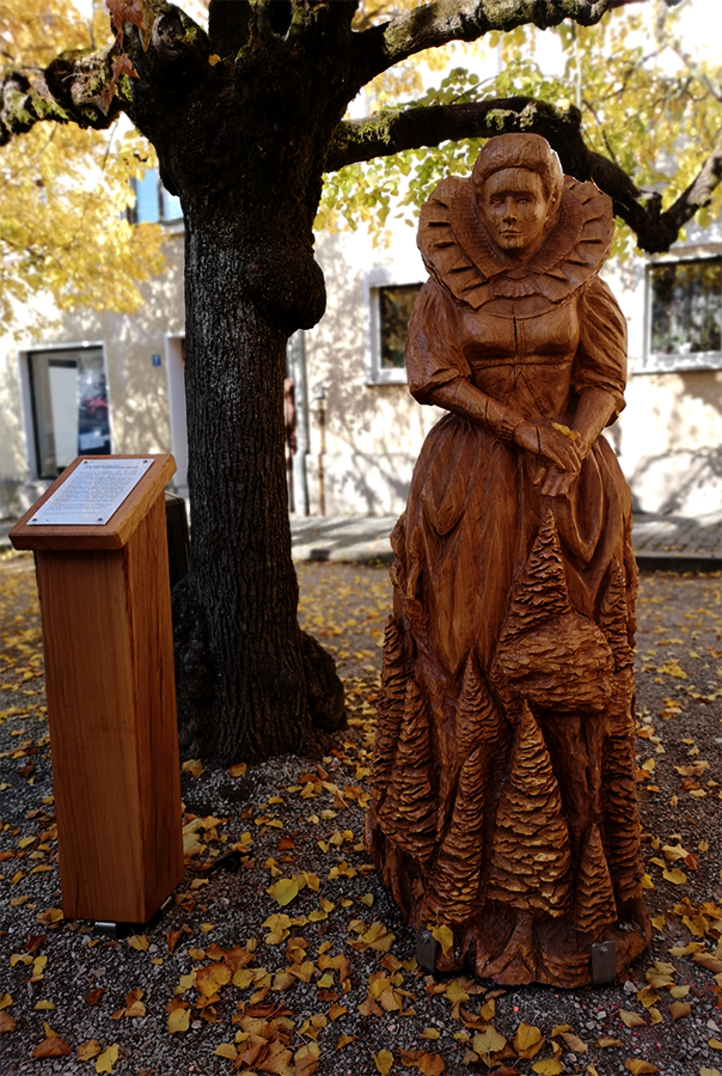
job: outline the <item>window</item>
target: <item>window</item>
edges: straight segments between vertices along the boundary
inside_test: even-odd
[[[177,196],[171,195],[162,185],[157,170],[148,168],[141,179],[132,179],[131,183],[136,197],[135,205],[128,208],[128,216],[131,223],[156,223],[160,221],[165,222],[181,219],[182,215],[180,200]]]
[[[646,369],[657,371],[722,368],[722,258],[707,258],[655,264],[649,268],[649,342]]]
[[[28,374],[37,477],[54,479],[79,455],[110,454],[111,448],[108,399],[102,349],[94,347],[35,351],[27,354]]]
[[[421,288],[422,283],[402,284],[383,283],[369,288],[369,296],[371,319],[370,362],[368,372],[368,380],[375,383],[405,383],[407,379],[404,361],[404,354],[409,323],[416,299]]]

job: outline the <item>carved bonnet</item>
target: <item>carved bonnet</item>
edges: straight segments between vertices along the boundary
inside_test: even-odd
[[[511,168],[523,168],[534,172],[540,176],[547,196],[557,208],[564,187],[564,176],[558,156],[545,139],[536,134],[512,134],[498,136],[489,140],[481,150],[472,170],[471,179],[479,194],[484,183],[490,176],[499,171]]]
[[[484,146],[469,178],[450,177],[440,183],[422,208],[417,241],[428,272],[458,300],[478,309],[491,302],[498,316],[532,317],[567,299],[594,276],[608,256],[615,227],[611,200],[590,181],[582,183],[563,174],[556,154],[541,136],[530,134],[509,134],[493,137]],[[487,177],[505,168],[526,168],[539,174],[548,195],[557,202],[543,245],[521,264],[511,264],[501,258],[488,237],[479,209],[479,194]]]

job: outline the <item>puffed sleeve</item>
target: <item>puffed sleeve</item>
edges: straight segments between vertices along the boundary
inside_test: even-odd
[[[433,403],[433,391],[437,387],[461,377],[470,378],[470,369],[458,345],[459,331],[457,320],[457,305],[446,289],[431,278],[421,290],[415,304],[409,327],[405,356],[410,392],[419,403]]]
[[[592,386],[604,389],[615,399],[615,410],[608,424],[614,422],[625,405],[623,393],[626,383],[627,359],[627,330],[626,321],[609,287],[596,276],[581,296],[580,310],[581,338],[572,373],[572,386],[578,394],[586,387]]]

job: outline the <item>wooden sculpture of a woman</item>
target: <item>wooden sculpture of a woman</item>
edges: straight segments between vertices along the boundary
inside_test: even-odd
[[[614,226],[610,200],[593,185],[564,177],[555,154],[539,135],[510,134],[486,142],[469,179],[449,178],[438,185],[422,211],[418,243],[430,276],[417,301],[409,329],[406,357],[411,392],[419,402],[437,404],[448,412],[428,435],[416,466],[406,508],[392,535],[394,610],[386,629],[368,840],[378,867],[407,919],[416,927],[449,926],[455,942],[436,962],[439,970],[467,969],[502,983],[544,982],[567,987],[589,983],[591,945],[614,941],[619,972],[647,946],[650,930],[642,895],[635,779],[633,648],[636,572],[631,545],[631,498],[613,452],[602,433],[624,406],[626,335],[624,318],[598,271],[608,254]]]

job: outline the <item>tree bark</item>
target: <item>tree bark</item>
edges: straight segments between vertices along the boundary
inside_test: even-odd
[[[297,619],[298,588],[292,561],[285,480],[282,392],[287,333],[272,324],[245,293],[235,250],[223,227],[194,227],[192,213],[187,223],[186,376],[189,442],[194,448],[189,461],[189,483],[192,508],[191,571],[175,598],[177,616],[176,651],[181,740],[185,750],[228,760],[266,757],[287,752],[319,753],[325,743],[323,732],[341,724],[344,696],[330,659],[299,630]]]

